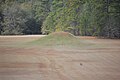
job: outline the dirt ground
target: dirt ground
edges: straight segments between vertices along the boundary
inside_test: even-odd
[[[30,46],[25,47],[17,46],[17,45],[31,41],[39,39],[42,36],[0,36],[0,80],[120,80],[120,40],[104,39],[99,39],[92,37],[77,37],[89,43],[93,43],[97,45],[101,45],[99,47],[95,47],[87,46],[83,48],[70,49],[62,48],[42,48],[38,46],[28,47]]]

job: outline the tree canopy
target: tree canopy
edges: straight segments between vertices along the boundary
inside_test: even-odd
[[[120,38],[120,0],[1,0],[0,3],[0,34],[4,35],[7,34],[38,34],[42,33],[43,34],[48,34],[52,32],[59,31],[64,31],[69,32],[75,35],[90,36],[98,36],[110,38]]]

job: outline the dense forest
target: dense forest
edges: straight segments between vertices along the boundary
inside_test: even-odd
[[[66,31],[71,33],[75,35],[88,36],[97,36],[109,38],[120,38],[120,0],[0,0],[0,34],[3,35],[10,35],[16,34],[14,35],[21,34],[48,34],[52,32],[59,31]]]

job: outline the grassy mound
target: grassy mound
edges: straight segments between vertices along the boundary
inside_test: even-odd
[[[52,33],[47,36],[41,38],[37,40],[32,42],[32,44],[41,45],[51,46],[54,45],[68,45],[72,43],[76,42],[76,40],[78,40],[75,36],[67,32],[55,32],[53,33]]]
[[[52,37],[58,36],[56,37],[66,37],[69,38],[67,37],[71,38],[75,38],[75,36],[70,33],[66,32],[55,32],[48,35]]]
[[[52,33],[47,36],[41,38],[30,43],[33,45],[45,46],[50,47],[66,46],[70,46],[68,47],[72,46],[70,47],[77,46],[82,46],[80,47],[85,46],[89,45],[89,44],[85,42],[85,41],[75,37],[75,36],[67,32],[56,32]]]

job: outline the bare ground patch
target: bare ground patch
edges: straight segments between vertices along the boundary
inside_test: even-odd
[[[16,43],[21,42],[19,43],[28,42],[34,40],[36,40],[40,37],[22,37],[2,38],[0,37],[0,47],[0,80],[119,80],[120,78],[120,41],[118,40],[104,39],[100,39],[85,37],[87,38],[80,38],[83,40],[87,40],[88,43],[93,43],[98,45],[101,44],[105,45],[106,46],[96,47],[88,47],[72,49],[63,47],[46,48],[44,47],[42,48],[38,46],[29,47],[29,46],[22,48],[24,47],[18,47],[20,48],[7,46],[9,44],[13,45]],[[5,46],[2,45],[6,44],[5,45]]]

